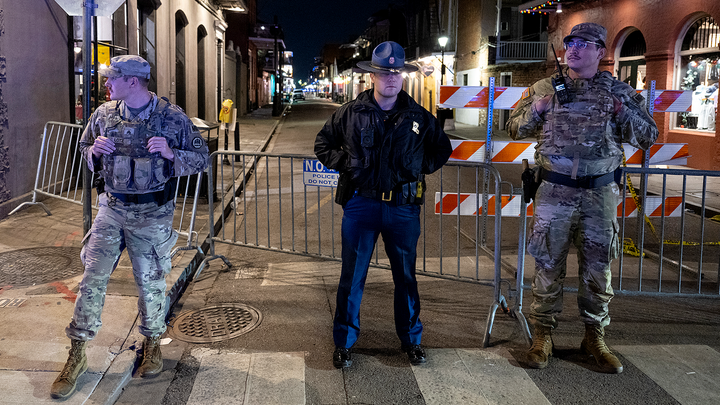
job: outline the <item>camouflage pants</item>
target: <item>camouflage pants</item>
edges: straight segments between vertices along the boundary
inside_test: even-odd
[[[155,203],[137,204],[126,204],[109,198],[103,193],[100,197],[99,209],[88,238],[81,252],[81,258],[85,268],[83,279],[79,286],[79,290],[71,323],[66,329],[68,338],[86,341],[94,338],[101,326],[101,317],[109,278],[116,267],[122,252],[126,247],[132,263],[134,279],[138,289],[138,309],[141,317],[140,332],[146,336],[158,336],[165,332],[166,281],[164,276],[171,270],[171,251],[179,235],[172,228],[172,223],[175,205],[172,200],[159,208]]]
[[[556,316],[562,311],[562,296],[568,255],[571,244],[577,248],[579,271],[578,304],[581,317],[586,324],[605,326],[609,325],[608,305],[613,295],[611,280],[610,262],[619,255],[617,211],[618,187],[614,182],[600,188],[590,189],[574,188],[543,181],[535,196],[533,225],[527,251],[536,259],[536,273],[532,284],[533,300],[529,317],[531,324],[557,327]]]

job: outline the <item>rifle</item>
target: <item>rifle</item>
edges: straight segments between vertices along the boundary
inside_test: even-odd
[[[552,78],[551,81],[555,91],[558,101],[562,106],[573,101],[574,97],[574,93],[566,87],[566,82],[559,62],[553,44],[550,45],[552,49],[559,74],[559,78]]]

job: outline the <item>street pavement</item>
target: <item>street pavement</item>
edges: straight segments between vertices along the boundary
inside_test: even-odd
[[[576,294],[566,292],[560,326],[554,333],[555,354],[546,370],[529,369],[524,364],[525,341],[516,319],[497,313],[489,348],[481,346],[493,293],[490,286],[419,276],[425,329],[423,343],[429,354],[428,364],[411,367],[399,347],[392,320],[392,282],[389,271],[371,268],[362,307],[362,335],[354,349],[354,364],[346,371],[332,367],[332,322],[340,263],[277,252],[219,244],[215,252],[226,256],[232,268],[217,260],[211,261],[197,280],[189,284],[170,314],[170,325],[184,313],[223,304],[247,305],[258,310],[262,317],[256,329],[232,339],[208,343],[187,343],[171,331],[163,338],[164,371],[155,379],[142,379],[132,376],[142,338],[137,329],[137,297],[129,261],[124,254],[109,284],[101,331],[88,347],[89,369],[78,383],[78,391],[64,403],[111,404],[531,404],[701,404],[720,403],[720,302],[715,298],[650,297],[619,294],[611,304],[612,325],[607,329],[607,342],[626,365],[621,375],[604,375],[578,350],[583,331],[576,309]],[[82,269],[79,259],[82,237],[82,206],[55,199],[44,200],[53,214],[48,217],[40,207],[27,207],[0,222],[0,323],[0,404],[50,403],[49,388],[66,360],[69,341],[63,332],[71,316]],[[272,118],[267,107],[239,119],[242,151],[264,150],[274,132],[280,132],[287,118]],[[195,251],[182,251],[173,260],[173,270],[167,277],[169,291],[179,293]],[[207,215],[203,213],[196,228],[202,237],[207,234]],[[720,200],[710,193],[707,205],[720,209]],[[459,128],[459,137],[478,128]],[[532,302],[528,292],[524,302]]]

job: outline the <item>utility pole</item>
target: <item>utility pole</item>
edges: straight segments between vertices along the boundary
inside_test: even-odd
[[[279,25],[277,16],[274,16],[274,24],[270,29],[274,39],[274,59],[275,81],[275,89],[273,99],[273,107],[272,116],[280,116],[282,108],[281,102],[282,76],[280,72],[280,63],[281,59],[279,48],[278,40],[281,33],[281,29]]]
[[[93,27],[94,23],[93,16],[111,16],[125,0],[103,0],[101,4],[96,0],[54,0],[69,16],[83,16],[83,45],[82,49],[83,55],[83,125],[87,125],[92,111],[92,105],[91,86],[93,70],[93,55],[97,55],[97,48],[93,54]],[[82,173],[83,181],[83,228],[85,235],[90,230],[92,223],[92,174],[85,163],[81,163],[83,169]],[[99,83],[96,83],[96,89],[99,89]]]
[[[91,114],[91,105],[92,100],[91,91],[92,63],[92,37],[93,17],[97,6],[94,0],[85,0],[83,10],[83,77],[83,93],[84,97],[83,106],[83,125],[87,125]],[[90,231],[92,224],[92,183],[91,179],[92,175],[87,164],[82,163],[83,171],[83,233],[86,234]],[[100,86],[96,82],[96,88]]]

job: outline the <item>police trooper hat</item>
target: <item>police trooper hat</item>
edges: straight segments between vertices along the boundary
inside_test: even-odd
[[[600,43],[604,49],[607,35],[607,29],[601,25],[594,23],[581,23],[574,26],[568,36],[564,37],[563,42],[566,43],[570,42],[575,36],[590,42]]]
[[[151,71],[151,66],[146,60],[139,56],[135,55],[122,55],[111,58],[110,67],[101,68],[98,73],[108,78],[115,78],[125,76],[132,76],[141,77],[146,79],[150,79]]]
[[[416,66],[405,63],[405,53],[402,47],[397,42],[387,41],[380,44],[373,50],[372,61],[362,61],[357,63],[357,67],[369,72],[378,73],[390,73],[413,72],[419,70]]]

